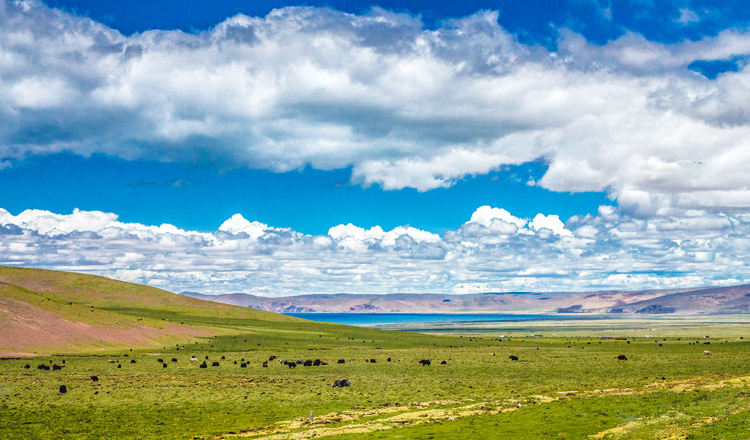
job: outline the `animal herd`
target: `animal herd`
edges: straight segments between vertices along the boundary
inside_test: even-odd
[[[307,359],[305,360],[279,360],[278,363],[292,369],[298,366],[311,367],[327,366],[329,363],[320,359]],[[37,367],[38,370],[49,371],[47,370],[57,371],[62,370],[65,366],[65,360],[61,361],[62,365],[54,364],[50,359],[49,364],[40,363]],[[334,382],[333,387],[349,387],[350,383],[349,379],[341,379]],[[266,360],[262,361],[262,368],[268,368],[269,363],[277,359],[277,356],[271,356]],[[428,359],[422,359],[417,362],[423,367],[427,367],[432,365],[432,360]],[[198,367],[202,369],[208,368],[208,364],[209,356],[205,356],[205,360]],[[239,368],[247,368],[250,363],[243,358],[239,364]],[[168,365],[163,358],[157,358],[157,362],[165,369]],[[621,354],[615,357],[618,361],[628,361],[627,355]],[[108,359],[106,363],[117,364],[117,368],[122,368],[120,362],[113,359]],[[377,359],[373,358],[366,358],[363,362],[371,364],[377,363]],[[61,385],[58,391],[62,394],[68,393],[66,385]],[[198,358],[195,356],[190,356],[189,363],[198,363]],[[508,358],[512,361],[518,361],[519,357],[511,354]],[[337,359],[336,364],[347,364],[346,359]],[[212,361],[210,365],[213,367],[220,367],[219,361]],[[89,377],[94,382],[98,382],[99,378],[96,374]],[[702,352],[706,356],[713,356],[710,351],[706,350]],[[443,366],[448,364],[447,360],[443,360],[438,363]],[[178,363],[178,358],[171,358],[169,362]],[[31,368],[31,364],[27,364],[23,366],[26,370]],[[131,365],[138,362],[134,359],[130,359]],[[391,362],[392,358],[388,357],[385,362]],[[220,360],[226,360],[226,356],[222,355]],[[234,361],[234,365],[238,365],[238,361]]]

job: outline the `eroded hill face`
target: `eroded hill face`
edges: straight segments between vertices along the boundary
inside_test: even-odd
[[[424,294],[390,294],[378,295],[366,294],[304,295],[276,298],[269,298],[239,293],[223,295],[205,295],[185,291],[183,295],[226,304],[232,304],[281,313],[382,313],[392,312],[403,313],[469,313],[474,312],[497,313],[590,313],[627,315],[636,316],[654,314],[675,314],[682,315],[747,313],[750,309],[750,285],[743,286],[627,291],[538,293],[522,292],[494,293],[455,295]]]
[[[294,319],[282,315],[188,298],[154,288],[88,275],[24,268],[0,267],[0,356],[18,356],[62,352],[76,352],[103,349],[157,346],[185,343],[198,338],[233,332],[231,326],[238,323],[262,325],[267,323]]]

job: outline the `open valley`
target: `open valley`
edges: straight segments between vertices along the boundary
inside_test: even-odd
[[[189,299],[153,289],[81,275],[4,268],[2,275],[5,285],[36,283],[36,291],[26,290],[28,303],[44,298],[49,311],[72,321],[73,317],[65,308],[93,309],[120,317],[112,326],[126,319],[155,326],[173,323],[182,329],[201,330],[201,336],[189,331],[146,339],[133,348],[98,342],[71,347],[28,347],[29,355],[0,359],[0,438],[137,438],[202,439],[235,438],[441,438],[668,438],[747,438],[750,434],[750,335],[742,317],[703,317],[697,320],[673,319],[598,321],[543,321],[478,325],[433,333],[373,329],[314,322],[259,311]],[[124,308],[116,290],[136,289],[143,299]],[[1,348],[21,353],[23,346]],[[345,378],[349,386],[332,386]],[[3,325],[12,317],[5,313]]]

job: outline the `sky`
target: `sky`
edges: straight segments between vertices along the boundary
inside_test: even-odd
[[[0,264],[91,273],[171,290],[280,296],[311,293],[452,293],[641,289],[749,283],[750,167],[750,9],[741,1],[586,1],[582,0],[429,2],[425,1],[185,1],[2,0],[0,7]]]

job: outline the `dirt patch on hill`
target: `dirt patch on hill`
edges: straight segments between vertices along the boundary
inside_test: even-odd
[[[95,325],[69,320],[20,300],[0,297],[0,346],[2,350],[0,356],[16,356],[37,353],[98,346],[151,346],[163,337],[191,337],[210,336],[205,331],[175,324],[165,324],[162,329],[133,323],[126,328]]]

